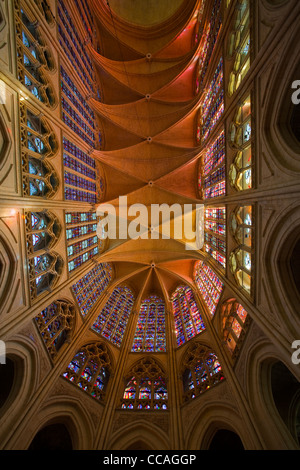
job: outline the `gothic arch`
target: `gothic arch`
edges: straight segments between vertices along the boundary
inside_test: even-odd
[[[106,342],[95,341],[87,343],[78,348],[72,359],[66,367],[62,377],[71,382],[75,387],[80,389],[100,402],[104,402],[105,400],[106,394],[109,394],[111,383],[111,376],[114,370],[113,363],[113,356]]]
[[[183,402],[187,402],[196,398],[200,395],[218,384],[224,380],[224,375],[218,356],[212,348],[199,341],[193,341],[185,351],[181,361],[180,374],[182,381],[182,394]]]
[[[270,450],[274,449],[279,450],[291,450],[299,448],[296,443],[290,431],[280,416],[275,404],[271,387],[271,370],[273,365],[277,362],[282,362],[285,366],[298,381],[300,379],[299,372],[295,367],[293,368],[291,356],[293,351],[292,349],[289,357],[287,353],[285,356],[281,355],[276,347],[264,338],[256,341],[251,346],[245,359],[247,374],[247,391],[249,403],[255,416],[260,416],[260,420],[261,426],[260,431],[264,438],[264,447]]]
[[[296,40],[299,38],[299,27],[291,36],[289,41],[281,51],[277,59],[276,65],[273,65],[272,73],[270,76],[266,94],[266,104],[263,109],[266,110],[262,115],[261,129],[265,129],[265,138],[270,149],[270,155],[274,155],[274,159],[277,166],[283,167],[290,172],[300,172],[300,167],[299,156],[300,143],[296,138],[289,123],[294,108],[299,105],[292,104],[292,95],[295,90],[292,89],[292,83],[299,78],[300,68],[298,59],[300,52],[299,41]]]
[[[114,433],[107,448],[111,450],[124,450],[131,446],[136,442],[143,436],[143,440],[147,442],[147,444],[151,449],[156,450],[166,450],[170,449],[170,445],[168,437],[162,429],[153,424],[148,420],[147,421],[139,419],[134,421],[134,425],[131,421],[120,430]]]
[[[11,290],[12,285],[14,281],[17,266],[17,262],[13,251],[9,243],[6,239],[6,237],[2,236],[2,232],[0,229],[0,311],[3,311],[6,301]]]
[[[2,418],[9,414],[10,419],[17,422],[23,407],[33,393],[37,386],[39,373],[38,368],[39,361],[38,356],[39,356],[37,348],[31,340],[22,336],[18,335],[11,340],[5,341],[6,349],[6,357],[10,359],[14,365],[14,378],[11,390],[3,406],[0,411],[0,418]],[[0,435],[1,441],[4,442],[9,436],[12,430],[9,424],[13,421],[3,421],[1,428]]]
[[[195,414],[193,421],[187,433],[186,448],[190,450],[207,450],[214,435],[219,429],[226,429],[235,432],[240,438],[243,444],[244,448],[249,450],[257,448],[252,437],[249,432],[245,427],[245,423],[238,412],[235,406],[230,404],[220,404],[216,402],[206,404],[199,412]]]
[[[3,104],[0,104],[0,167],[1,171],[6,171],[4,170],[3,169],[5,164],[6,164],[9,153],[12,143],[11,139],[6,122],[5,121],[5,108]],[[1,112],[4,111],[3,113]]]
[[[299,311],[300,293],[297,284],[297,279],[291,265],[291,258],[293,255],[293,251],[300,239],[300,206],[297,204],[292,204],[281,213],[278,216],[276,221],[273,225],[270,234],[266,240],[265,251],[264,255],[266,274],[269,286],[277,285],[277,289],[273,291],[273,302],[276,306],[276,310],[280,315],[283,322],[287,327],[292,336],[296,338],[299,330]]]
[[[69,343],[70,343],[76,328],[77,319],[76,310],[74,303],[67,299],[63,298],[60,298],[55,300],[44,308],[35,318],[35,323],[41,338],[49,355],[54,362],[57,358]]]
[[[122,392],[122,397],[120,400],[120,408],[131,410],[160,410],[162,413],[169,408],[168,401],[168,388],[167,384],[168,380],[164,367],[157,360],[150,356],[145,356],[134,363],[124,377]]]
[[[93,426],[91,419],[84,406],[79,400],[72,397],[65,397],[63,398],[55,396],[48,400],[42,407],[31,423],[30,432],[24,433],[22,441],[22,445],[24,449],[27,449],[38,432],[46,426],[52,424],[60,423],[65,425],[71,437],[73,450],[90,450],[94,439]],[[26,439],[23,438],[27,435]]]

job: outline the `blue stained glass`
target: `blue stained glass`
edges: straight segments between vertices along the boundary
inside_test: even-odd
[[[41,236],[37,234],[33,234],[32,237],[32,241],[34,247],[41,239]]]
[[[174,318],[175,326],[175,331],[178,347],[189,340],[197,334],[201,333],[205,328],[201,315],[196,304],[192,290],[187,286],[182,286],[177,288],[173,294],[171,299]]]
[[[30,66],[31,64],[31,63],[28,57],[24,54],[23,57],[24,65],[26,66]]]
[[[22,33],[22,40],[23,44],[27,47],[30,47],[30,43],[25,33],[24,32],[23,30]]]

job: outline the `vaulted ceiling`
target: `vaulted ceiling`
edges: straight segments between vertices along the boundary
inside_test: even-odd
[[[116,284],[126,282],[142,299],[152,292],[162,296],[167,300],[178,285],[192,282],[194,263],[203,256],[197,249],[186,250],[186,238],[176,239],[171,229],[171,239],[153,239],[153,233],[161,233],[164,229],[164,219],[151,232],[150,204],[193,204],[193,209],[189,214],[194,231],[196,225],[195,204],[203,203],[198,198],[197,181],[199,150],[196,145],[195,126],[200,97],[195,95],[194,82],[196,64],[199,53],[194,37],[200,3],[196,0],[161,2],[154,8],[151,2],[110,1],[108,6],[106,1],[92,0],[92,6],[97,24],[99,47],[98,52],[89,46],[101,84],[101,99],[90,97],[89,104],[101,120],[102,148],[93,152],[93,156],[101,163],[106,179],[106,191],[102,203],[110,203],[116,208],[117,224],[124,216],[119,209],[119,196],[127,196],[127,205],[142,204],[149,208],[149,219],[144,228],[145,239],[110,240],[107,248],[100,260],[113,262],[115,267]],[[139,213],[126,217],[127,226]],[[172,225],[175,219],[171,212]],[[170,7],[165,10],[165,2]]]

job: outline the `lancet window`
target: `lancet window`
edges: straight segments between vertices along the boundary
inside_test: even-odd
[[[179,286],[174,292],[171,297],[172,309],[174,317],[177,346],[180,346],[206,329],[192,290],[189,286]]]
[[[145,358],[133,367],[127,379],[125,388],[121,402],[121,409],[146,410],[168,410],[168,396],[166,379],[163,371],[159,365],[151,358]]]
[[[99,401],[104,401],[109,379],[112,369],[109,352],[105,344],[101,343],[90,343],[90,344],[83,346],[78,353],[76,353],[63,375],[69,381]]]
[[[110,341],[119,348],[121,345],[124,334],[133,306],[135,298],[131,289],[125,286],[118,286],[113,291],[104,307],[93,324],[92,329]]]
[[[141,303],[132,349],[132,352],[166,352],[165,322],[165,302],[156,295],[151,295]]]

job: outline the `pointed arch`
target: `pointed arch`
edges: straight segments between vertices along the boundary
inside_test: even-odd
[[[105,343],[99,342],[95,342],[82,346],[81,348],[75,355],[62,375],[65,378],[93,397],[101,402],[104,402],[108,386],[109,379],[113,369],[111,354]]]
[[[120,347],[130,315],[132,311],[135,299],[135,296],[132,290],[126,286],[117,286],[111,294],[104,307],[93,324],[91,329],[96,332],[111,342],[118,347]]]
[[[138,362],[132,367],[125,380],[125,387],[120,406],[122,409],[135,410],[157,410],[162,411],[168,409],[168,397],[166,376],[163,370],[156,360],[151,357],[145,357]]]
[[[133,343],[132,348],[132,352],[166,352],[165,312],[165,302],[159,297],[153,294],[144,299],[141,304]]]
[[[209,311],[211,316],[213,317],[221,297],[224,286],[223,282],[221,280],[210,267],[210,266],[203,261],[200,260],[195,263],[194,268],[194,273],[193,275],[195,283],[201,296]]]
[[[220,362],[215,352],[208,347],[198,342],[195,342],[189,346],[182,359],[181,368],[181,372],[183,388],[183,401],[187,402],[195,398],[209,389],[215,386],[223,380],[224,380],[224,376]]]

